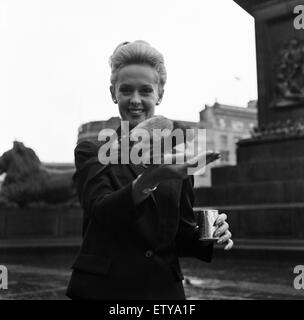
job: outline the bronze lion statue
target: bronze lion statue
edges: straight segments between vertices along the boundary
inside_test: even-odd
[[[0,158],[0,174],[7,173],[1,187],[0,196],[0,205],[16,204],[20,207],[23,207],[30,203],[39,202],[50,204],[68,203],[69,202],[73,203],[77,201],[76,191],[73,185],[72,179],[75,169],[62,170],[50,169],[43,165],[33,150],[25,146],[22,142],[14,141],[13,148],[3,154]]]

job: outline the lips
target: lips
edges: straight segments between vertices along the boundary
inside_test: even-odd
[[[140,115],[144,113],[144,108],[130,108],[128,109],[129,113],[131,113],[133,115]]]

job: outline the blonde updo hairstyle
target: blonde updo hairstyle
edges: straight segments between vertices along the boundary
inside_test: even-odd
[[[157,71],[159,80],[159,95],[162,96],[167,78],[166,68],[165,68],[163,55],[154,48],[148,43],[142,40],[138,40],[133,42],[123,42],[117,46],[109,60],[110,65],[111,69],[111,77],[110,79],[111,83],[114,87],[117,80],[119,70],[128,65],[135,64],[145,65],[149,65]]]

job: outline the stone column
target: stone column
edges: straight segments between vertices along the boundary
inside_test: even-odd
[[[218,208],[227,213],[229,218],[232,231],[235,237],[244,241],[277,244],[283,248],[291,248],[296,243],[304,249],[304,92],[304,29],[296,29],[294,21],[300,13],[294,13],[294,8],[299,5],[304,5],[302,0],[234,0],[255,18],[258,85],[258,126],[254,131],[251,138],[239,142],[237,150],[237,165],[217,168],[212,168],[212,188],[200,188],[196,190],[196,206]]]

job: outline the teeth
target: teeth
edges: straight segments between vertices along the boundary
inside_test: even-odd
[[[145,110],[141,109],[129,109],[130,112],[135,113],[141,113]]]

